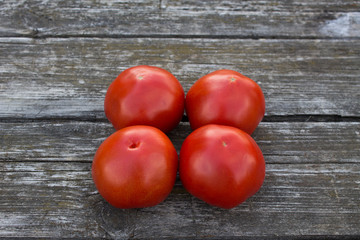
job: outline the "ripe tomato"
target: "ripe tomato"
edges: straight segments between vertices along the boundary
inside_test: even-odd
[[[180,155],[180,165],[179,170],[180,174],[180,178],[184,186],[191,194],[208,203],[215,206],[228,209],[238,205],[257,192],[262,185],[265,175],[265,162],[261,151],[253,139],[246,133],[240,129],[228,126],[210,124],[197,129],[186,138],[181,148]]]
[[[217,124],[233,126],[238,128],[250,134],[254,131],[262,119],[265,113],[265,100],[261,88],[251,79],[235,71],[229,70],[218,70],[202,77],[197,81],[194,84],[187,93],[185,106],[187,115],[192,129],[195,129],[207,124]]]
[[[175,182],[178,163],[178,158],[177,153],[169,138],[163,132],[156,128],[149,126],[132,126],[121,129],[110,136],[101,144],[96,153],[92,165],[92,176],[95,184],[100,194],[112,205],[119,208],[140,208],[153,206],[163,201],[171,191]]]
[[[117,130],[132,125],[147,125],[156,127],[165,132],[168,132],[177,126],[183,116],[185,96],[183,88],[177,79],[169,72],[163,69],[156,67],[143,65],[130,68],[122,72],[112,83],[108,89],[105,97],[104,108],[106,116]]]

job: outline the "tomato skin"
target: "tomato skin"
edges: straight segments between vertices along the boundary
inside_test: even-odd
[[[216,124],[232,126],[236,127],[250,134],[254,131],[264,116],[265,112],[265,99],[262,91],[259,85],[249,78],[233,70],[218,70],[204,76],[197,80],[187,93],[185,105],[187,115],[192,129],[196,129],[207,124]]]
[[[194,196],[214,206],[227,209],[235,207],[257,192],[261,187],[265,177],[265,162],[261,151],[253,139],[246,133],[240,129],[228,126],[210,124],[199,128],[192,132],[184,141],[180,153],[180,164],[179,166],[180,178],[185,188]]]
[[[95,184],[100,194],[112,205],[118,208],[141,208],[154,206],[161,202],[168,196],[172,189],[175,182],[178,164],[178,155],[171,141],[163,132],[156,128],[149,126],[131,126],[122,129],[114,133],[105,140],[100,146],[95,154],[92,166],[92,176]]]
[[[169,72],[160,68],[152,66],[141,65],[129,68],[119,74],[117,78],[112,82],[107,91],[104,103],[104,109],[106,116],[116,129],[118,130],[124,127],[135,125],[147,125],[156,127],[165,132],[169,132],[178,125],[184,113],[185,96],[183,88],[177,79]]]

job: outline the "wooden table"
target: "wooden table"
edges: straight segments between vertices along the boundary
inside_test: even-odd
[[[0,237],[68,238],[165,239],[238,239],[272,239],[293,238],[340,239],[360,237],[360,2],[356,0],[235,1],[138,0],[134,1],[76,0],[71,1],[1,0],[0,6]],[[212,71],[225,68],[239,71],[258,82],[264,92],[267,105],[266,116],[253,135],[263,152],[267,164],[265,182],[260,191],[241,205],[231,210],[223,210],[210,206],[187,193],[178,179],[170,196],[156,207],[132,210],[121,210],[111,207],[98,193],[94,186],[90,172],[93,155],[101,142],[114,131],[103,112],[103,100],[108,86],[120,72],[129,67],[141,64],[155,65],[171,71],[180,81],[186,93],[198,78]],[[168,135],[179,152],[182,142],[191,131],[185,116],[179,126]]]

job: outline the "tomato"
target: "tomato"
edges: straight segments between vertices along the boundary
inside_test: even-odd
[[[92,176],[95,184],[100,194],[112,205],[119,208],[140,208],[153,206],[163,201],[169,194],[173,187],[176,178],[178,163],[178,158],[177,153],[171,141],[163,132],[156,128],[149,126],[131,126],[122,129],[114,133],[105,140],[100,146],[95,154],[92,166]]]
[[[141,65],[127,69],[121,73],[111,84],[108,89],[105,97],[104,106],[105,114],[114,127],[118,130],[124,127],[135,125],[147,125],[156,127],[165,132],[168,132],[177,126],[183,116],[185,96],[183,88],[177,79],[169,72],[158,67]]]
[[[184,141],[180,153],[180,167],[179,165],[180,178],[184,186],[191,194],[204,201],[212,205],[223,208],[228,209],[235,207],[257,192],[262,185],[265,175],[265,162],[262,153],[260,149],[250,135],[239,129],[229,126],[217,125],[211,124],[199,128],[192,132]]]
[[[258,84],[249,78],[235,71],[229,70],[218,70],[202,77],[194,83],[187,93],[185,105],[187,115],[192,129],[196,129],[207,124],[217,124],[233,126],[245,131],[250,134],[254,131],[264,116],[265,112],[265,100],[261,89]]]

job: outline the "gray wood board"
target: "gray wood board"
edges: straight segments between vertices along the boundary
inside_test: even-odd
[[[262,150],[267,163],[292,164],[299,163],[360,163],[360,124],[356,122],[262,122],[252,135]],[[35,161],[50,162],[91,162],[98,146],[115,131],[110,123],[104,122],[55,121],[38,121],[28,122],[6,122],[0,123],[0,140],[2,148],[0,155],[0,161],[6,162],[13,161],[22,161],[31,162]],[[183,140],[190,134],[191,128],[187,122],[181,124],[168,135],[179,153]]]
[[[232,239],[327,238],[352,239],[360,236],[360,53],[360,2],[355,0],[333,1],[321,0],[217,1],[159,0],[109,1],[75,0],[71,1],[9,0],[0,3],[0,237],[29,238],[51,238],[180,239]],[[114,131],[103,112],[103,101],[108,86],[119,73],[129,67],[142,64],[155,65],[171,71],[180,81],[186,93],[198,78],[212,71],[224,68],[236,70],[257,81],[264,91],[267,106],[265,119],[252,135],[262,150],[266,161],[266,178],[261,191],[233,210],[223,210],[210,206],[187,193],[178,178],[171,194],[164,202],[152,208],[123,210],[113,208],[98,194],[91,177],[91,164],[95,151],[102,141]],[[184,139],[191,131],[185,117],[178,127],[168,134],[178,152]]]
[[[360,235],[359,224],[360,218],[359,197],[360,165],[355,164],[267,164],[265,183],[258,193],[239,206],[231,210],[223,210],[210,206],[187,193],[178,179],[171,194],[163,203],[151,208],[132,210],[122,210],[114,208],[104,201],[95,188],[91,178],[91,163],[67,162],[27,162],[18,158],[19,162],[0,162],[0,236],[13,237],[47,237],[70,238],[108,237],[120,239],[136,238],[141,239],[170,237],[206,238],[260,236],[264,237],[334,235]]]
[[[357,0],[339,1],[280,1],[276,0],[268,1],[196,1],[154,0],[132,1],[96,1],[86,0],[66,1],[60,0],[45,2],[36,0],[28,1],[11,0],[0,2],[0,36],[32,36],[36,37],[57,36],[110,36],[114,37],[125,36],[178,36],[182,35],[219,37],[223,36],[246,37],[254,38],[263,37],[308,38],[319,37],[323,38],[354,37],[360,37],[360,4]]]
[[[165,68],[174,74],[182,84],[186,93],[197,79],[210,72],[223,68],[236,70],[257,81],[264,91],[267,107],[266,116],[293,115],[319,115],[360,116],[360,42],[356,40],[266,40],[208,39],[145,38],[125,39],[93,38],[56,38],[42,39],[20,38],[0,38],[0,118],[69,118],[106,119],[103,110],[103,101],[107,88],[120,72],[129,67],[142,64],[153,65]]]
[[[121,239],[134,238],[181,238],[254,237],[299,237],[340,235],[355,236],[360,235],[358,226],[360,219],[359,157],[360,125],[356,122],[262,122],[253,135],[263,152],[266,160],[266,178],[263,186],[257,194],[238,207],[231,210],[223,210],[212,207],[188,194],[178,179],[172,192],[166,201],[155,207],[133,210],[122,210],[114,208],[104,201],[95,188],[91,178],[91,162],[96,149],[102,141],[114,131],[110,123],[61,120],[52,121],[8,121],[0,123],[0,140],[2,147],[0,158],[0,236],[12,237],[70,237],[75,238],[104,237]],[[184,139],[191,131],[188,123],[182,123],[168,135],[178,151]]]

